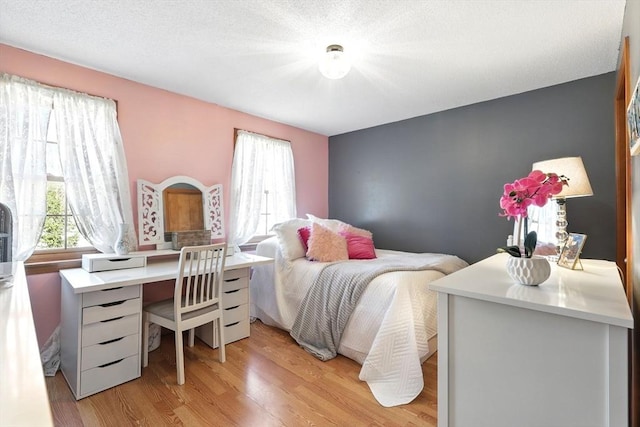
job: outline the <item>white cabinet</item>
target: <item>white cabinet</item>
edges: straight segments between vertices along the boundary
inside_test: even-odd
[[[628,425],[628,376],[627,343],[628,329],[633,327],[633,321],[615,263],[583,259],[584,271],[573,271],[552,265],[552,276],[539,286],[526,286],[513,283],[506,271],[507,254],[499,254],[431,283],[430,288],[438,292],[438,423],[440,427],[451,426],[496,427],[505,426],[622,427]]]
[[[80,399],[140,376],[140,369],[141,291],[141,285],[111,288],[83,293],[74,293],[74,289],[63,275],[62,280],[61,352],[61,369],[76,399]]]
[[[249,311],[249,288],[250,268],[237,269],[225,271],[224,276],[222,299],[223,313],[223,321],[225,326],[224,335],[226,344],[248,337],[250,334]],[[213,325],[210,323],[196,328],[196,336],[213,348],[218,348],[218,339],[214,331]]]

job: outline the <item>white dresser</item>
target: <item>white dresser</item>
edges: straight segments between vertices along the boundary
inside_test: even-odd
[[[141,373],[141,321],[143,284],[176,279],[178,260],[174,259],[156,262],[148,261],[144,267],[90,273],[79,268],[60,271],[62,282],[61,353],[61,369],[76,399],[80,399],[139,377]],[[225,342],[229,343],[249,336],[249,291],[248,286],[251,266],[273,262],[272,258],[240,253],[225,258],[224,285],[222,303],[224,308]],[[198,328],[197,335],[211,347],[217,347],[211,325]],[[176,255],[176,251],[149,251],[149,256],[163,257],[169,254]]]
[[[250,268],[245,268],[226,271],[224,277],[222,298],[223,312],[223,319],[225,327],[224,335],[226,344],[248,337],[250,333],[249,310],[249,290]],[[213,328],[213,324],[210,323],[196,328],[196,336],[213,348],[218,348],[217,336],[214,332]]]
[[[438,292],[438,423],[440,427],[563,426],[628,427],[628,330],[633,328],[633,320],[615,264],[611,262],[583,259],[584,271],[572,271],[553,264],[550,278],[539,286],[525,286],[513,283],[506,271],[507,254],[498,254],[431,283],[430,288]]]
[[[75,397],[80,399],[103,390],[139,377],[141,372],[141,331],[142,285],[109,288],[96,291],[76,294],[63,277],[61,300],[61,369]]]
[[[0,264],[0,426],[46,427],[54,425],[34,324],[32,308],[23,262],[14,262]]]

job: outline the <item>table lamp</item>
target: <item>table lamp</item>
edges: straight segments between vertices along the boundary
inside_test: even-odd
[[[553,197],[556,201],[558,205],[556,225],[556,248],[558,255],[564,246],[568,236],[566,229],[568,223],[566,217],[566,199],[574,197],[591,196],[593,192],[581,157],[566,157],[556,159],[540,161],[533,164],[532,170],[539,170],[545,173],[555,173],[561,176],[563,175],[568,178],[568,185],[563,187],[563,191]]]

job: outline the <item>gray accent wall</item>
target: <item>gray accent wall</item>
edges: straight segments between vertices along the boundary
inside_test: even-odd
[[[455,254],[472,263],[494,254],[512,232],[513,222],[499,216],[499,201],[504,184],[526,175],[535,161],[570,156],[582,156],[595,196],[567,199],[568,232],[588,234],[582,257],[615,260],[615,176],[613,106],[615,72],[393,123],[329,137],[329,216],[372,230],[376,247],[417,252],[438,252]]]

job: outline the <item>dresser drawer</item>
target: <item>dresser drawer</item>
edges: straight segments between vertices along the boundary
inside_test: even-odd
[[[243,288],[230,291],[223,292],[222,297],[222,306],[224,309],[248,303],[248,298],[249,292],[248,288]]]
[[[80,395],[84,396],[95,393],[131,380],[140,376],[140,359],[139,354],[134,355],[112,363],[86,370],[81,373],[80,388]]]
[[[131,356],[139,353],[140,343],[140,334],[134,334],[118,338],[98,344],[91,345],[83,348],[81,364],[81,372],[89,369]]]
[[[225,325],[227,325],[248,319],[249,315],[248,310],[249,304],[242,304],[244,305],[234,306],[230,307],[223,310],[223,321]]]
[[[133,286],[127,286],[91,292],[83,294],[82,303],[82,307],[88,307],[103,304],[140,297],[140,285],[135,285]]]
[[[133,314],[140,313],[141,311],[140,298],[125,300],[94,306],[83,308],[82,324],[87,325],[93,323]]]
[[[246,277],[248,278],[250,270],[250,268],[239,268],[241,269],[228,270],[224,272],[223,279],[225,281],[232,281],[235,279]]]
[[[248,337],[250,334],[250,326],[249,319],[245,318],[244,320],[238,322],[225,325],[224,333],[225,337],[225,343],[229,343]]]
[[[85,347],[120,337],[139,333],[140,329],[140,318],[139,314],[135,314],[108,320],[101,321],[89,324],[82,327],[82,347]]]
[[[243,338],[249,337],[250,333],[250,325],[248,317],[243,320],[226,324],[224,329],[225,343],[228,344]],[[217,328],[214,335],[212,322],[196,328],[196,336],[212,348],[218,348]],[[227,323],[226,318],[223,322]]]

